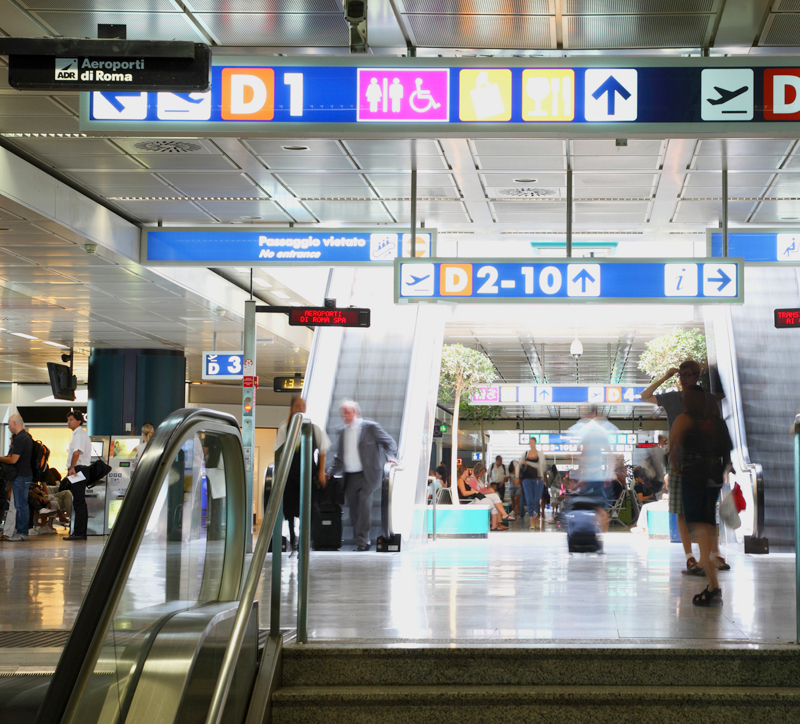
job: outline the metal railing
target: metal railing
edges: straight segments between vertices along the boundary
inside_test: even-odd
[[[308,643],[308,606],[311,481],[313,446],[312,424],[299,412],[292,419],[288,429],[283,454],[277,469],[269,499],[246,578],[243,585],[236,616],[217,680],[206,719],[206,724],[219,724],[223,713],[260,580],[269,544],[272,538],[272,579],[270,609],[271,613],[270,628],[271,635],[278,635],[280,630],[281,531],[282,521],[278,514],[282,509],[282,498],[298,439],[301,438],[300,545],[298,565],[298,592],[297,643]]]
[[[796,579],[796,641],[800,644],[800,555],[797,554],[800,550],[800,413],[795,418],[793,431],[794,443],[794,490],[795,544]]]

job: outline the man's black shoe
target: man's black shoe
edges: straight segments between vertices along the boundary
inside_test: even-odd
[[[355,550],[359,552],[369,551],[371,546],[359,545]]]
[[[69,541],[86,541],[88,537],[84,536],[81,536],[71,535],[66,537],[62,540]]]

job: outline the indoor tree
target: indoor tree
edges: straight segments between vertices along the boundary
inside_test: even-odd
[[[489,357],[480,351],[471,349],[457,343],[443,346],[440,375],[439,398],[442,402],[453,402],[452,448],[451,455],[451,479],[455,481],[457,473],[458,426],[462,398],[467,399],[479,385],[490,384],[496,377],[494,366]]]
[[[503,410],[503,406],[493,405],[473,405],[466,399],[462,399],[460,406],[460,417],[475,423],[479,423],[480,427],[482,458],[484,463],[488,469],[490,467],[486,458],[486,446],[485,423],[499,419]]]
[[[705,337],[697,328],[689,330],[677,328],[656,338],[647,343],[645,351],[641,354],[638,365],[639,369],[644,372],[652,379],[658,379],[665,375],[669,369],[679,367],[682,362],[689,359],[694,360],[704,367],[707,363],[707,351]]]

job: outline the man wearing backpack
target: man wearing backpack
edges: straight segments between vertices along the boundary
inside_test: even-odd
[[[67,425],[73,433],[67,456],[68,476],[76,475],[76,467],[91,465],[91,441],[86,431],[82,426],[85,420],[82,411],[72,410],[67,414]],[[88,512],[85,500],[85,493],[87,482],[85,479],[77,482],[72,482],[68,489],[73,493],[73,533],[63,539],[67,541],[85,541],[87,536]]]
[[[16,520],[15,533],[7,539],[11,541],[27,541],[29,517],[28,494],[33,477],[31,463],[33,443],[31,436],[25,429],[21,415],[15,414],[9,418],[8,427],[12,434],[12,441],[9,454],[0,458],[0,463],[7,463],[16,467],[16,476],[12,483],[12,488],[16,512]]]

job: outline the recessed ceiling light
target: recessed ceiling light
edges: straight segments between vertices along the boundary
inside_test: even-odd
[[[781,220],[792,221],[800,219],[800,217],[796,216],[783,216],[782,215]]]
[[[257,220],[261,220],[263,218],[260,216],[241,216],[240,218],[243,220],[253,221]]]
[[[290,297],[289,295],[281,291],[273,291],[272,294],[276,297],[280,299],[289,299]]]
[[[262,288],[270,288],[272,285],[265,281],[265,280],[258,278],[254,278],[253,281],[254,283]]]
[[[518,178],[513,180],[516,183],[526,184],[533,183],[537,183],[538,179],[534,178]]]
[[[43,341],[43,344],[59,348],[69,349],[69,346],[67,345],[49,341]]]
[[[38,340],[39,338],[34,336],[23,333],[15,332],[10,332],[12,335],[31,340]]]
[[[293,146],[285,146],[281,147],[285,150],[290,151],[304,151],[309,150],[308,146],[295,145]]]
[[[245,274],[250,272],[250,268],[242,267],[233,267],[236,272],[240,273]]]

